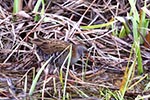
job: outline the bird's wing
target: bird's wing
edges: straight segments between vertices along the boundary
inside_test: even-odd
[[[31,41],[38,46],[40,48],[41,48],[42,51],[47,54],[52,54],[57,52],[61,52],[62,51],[70,45],[71,44],[66,42],[66,41],[55,39],[44,39],[38,38]]]

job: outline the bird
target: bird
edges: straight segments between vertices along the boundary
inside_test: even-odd
[[[69,51],[70,51],[68,47],[71,45],[72,45],[72,54],[70,64],[71,65],[75,64],[79,59],[84,57],[84,56],[88,54],[88,51],[86,47],[82,44],[73,44],[66,41],[52,38],[48,39],[46,39],[42,37],[37,35],[37,38],[33,39],[31,42],[35,44],[36,44],[40,51],[41,53],[42,51],[41,55],[48,56],[44,58],[49,58],[50,56],[54,54],[54,57],[53,57],[51,62],[50,63],[54,64],[59,67],[62,66],[63,63],[65,59],[69,53]],[[64,64],[67,65],[67,63]]]

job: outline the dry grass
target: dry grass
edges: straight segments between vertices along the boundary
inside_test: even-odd
[[[113,32],[121,30],[122,23],[118,21],[114,23],[114,28],[108,27],[93,29],[85,30],[80,28],[80,26],[85,25],[92,25],[106,23],[117,16],[126,17],[130,9],[129,4],[127,0],[80,0],[73,1],[59,0],[54,0],[46,3],[46,11],[43,18],[39,18],[41,19],[37,22],[33,21],[35,14],[25,10],[32,18],[25,18],[22,16],[13,16],[11,12],[13,6],[11,1],[7,0],[0,0],[2,2],[0,5],[0,69],[0,98],[7,99],[15,98],[16,99],[21,99],[25,97],[29,98],[28,94],[31,86],[33,77],[35,76],[40,67],[40,60],[38,59],[39,55],[35,53],[35,47],[30,41],[29,37],[34,39],[35,34],[39,34],[46,38],[55,38],[71,42],[76,44],[81,43],[85,45],[88,49],[90,57],[94,59],[94,62],[84,59],[83,63],[80,61],[76,64],[70,68],[69,75],[67,79],[67,85],[66,90],[67,92],[66,99],[79,100],[79,98],[89,98],[89,100],[99,100],[98,98],[106,99],[107,92],[110,96],[110,98],[115,98],[115,96],[111,95],[110,91],[114,92],[119,91],[125,70],[129,62],[129,66],[134,62],[135,55],[133,54],[129,60],[133,41],[132,35],[127,36],[121,39],[116,36],[112,35]],[[36,86],[36,88],[32,97],[35,100],[42,97],[42,91],[44,94],[44,99],[55,99],[57,100],[62,98],[63,90],[63,85],[60,80],[59,72],[57,68],[57,72],[53,75],[50,75],[45,72],[41,75],[39,80]],[[130,95],[132,99],[140,95],[145,94],[149,94],[150,90],[143,91],[145,88],[144,84],[148,84],[149,74],[145,74],[149,71],[150,61],[150,50],[141,45],[141,52],[143,60],[144,75],[147,75],[147,79],[143,79],[142,82],[137,83],[133,88],[126,92],[125,97],[128,100]],[[131,85],[140,80],[142,76],[137,75],[135,70],[134,76],[131,82]],[[142,7],[143,3],[142,0],[138,0],[142,3],[136,6]],[[46,22],[44,21],[46,17]]]

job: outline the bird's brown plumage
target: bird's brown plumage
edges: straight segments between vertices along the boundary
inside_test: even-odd
[[[69,52],[69,48],[67,47],[70,45],[72,45],[72,55],[70,64],[73,64],[78,61],[78,59],[82,56],[84,56],[85,51],[86,51],[88,50],[84,47],[86,46],[80,45],[75,45],[62,40],[54,39],[45,39],[41,37],[38,36],[38,38],[32,40],[32,43],[36,44],[44,53],[50,55],[56,53],[60,53],[64,50],[67,48],[68,48],[66,51],[65,50],[63,54],[62,52],[62,54],[59,58],[55,57],[58,59],[53,58],[55,59],[55,62],[57,66],[61,66],[67,56]]]
[[[39,37],[37,38],[32,40],[32,42],[38,46],[44,53],[48,54],[52,54],[57,52],[61,52],[62,51],[70,45],[71,44],[66,42],[66,41],[55,39],[46,39]]]

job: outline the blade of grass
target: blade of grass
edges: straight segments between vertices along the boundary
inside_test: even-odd
[[[67,69],[66,72],[64,85],[63,90],[63,100],[65,100],[66,96],[66,89],[68,76],[70,63],[71,62],[72,50],[72,45],[70,45],[70,48],[68,56],[65,58],[68,59],[67,65]]]
[[[114,21],[112,21],[107,23],[95,25],[85,26],[80,26],[81,29],[93,29],[100,28],[107,27],[117,22],[116,20]]]
[[[118,96],[120,99],[121,100],[125,99],[124,98],[125,92],[127,91],[132,79],[132,77],[133,77],[136,64],[136,59],[135,57],[134,61],[130,67],[129,66],[130,61],[133,53],[133,48],[134,50],[133,46],[134,48],[133,44],[132,47],[129,58],[125,73],[124,74],[124,75],[120,88]]]
[[[148,75],[149,74],[146,74],[143,76],[136,82],[134,84],[127,89],[131,89],[139,83],[145,79]]]
[[[33,10],[33,13],[37,13],[40,7],[41,2],[42,4],[41,15],[42,17],[45,12],[45,5],[44,0],[38,0]],[[38,21],[39,20],[39,16],[37,14],[34,19],[36,21]]]
[[[38,80],[41,74],[45,68],[52,58],[51,56],[42,66],[38,72],[33,80],[29,93],[30,97],[32,95],[36,86]]]
[[[135,5],[136,4],[136,0],[128,0],[130,4],[131,8],[131,12],[133,15],[132,21],[133,29],[133,33],[134,41],[133,46],[134,44],[135,52],[136,56],[138,65],[138,74],[142,74],[143,72],[142,59],[140,49],[140,36],[138,32],[138,28],[139,18],[138,12]]]
[[[146,28],[148,28],[149,21],[147,20],[146,19],[146,14],[141,8],[140,13],[140,17],[139,26],[138,24],[139,31],[142,35],[140,38],[140,42],[142,45],[144,41],[142,37],[142,36],[145,37],[146,35]],[[144,6],[145,8],[146,6],[146,0]],[[142,27],[143,27],[143,28],[142,29]]]
[[[17,13],[22,10],[22,5],[23,1],[21,0],[14,0],[13,11],[14,14]]]

